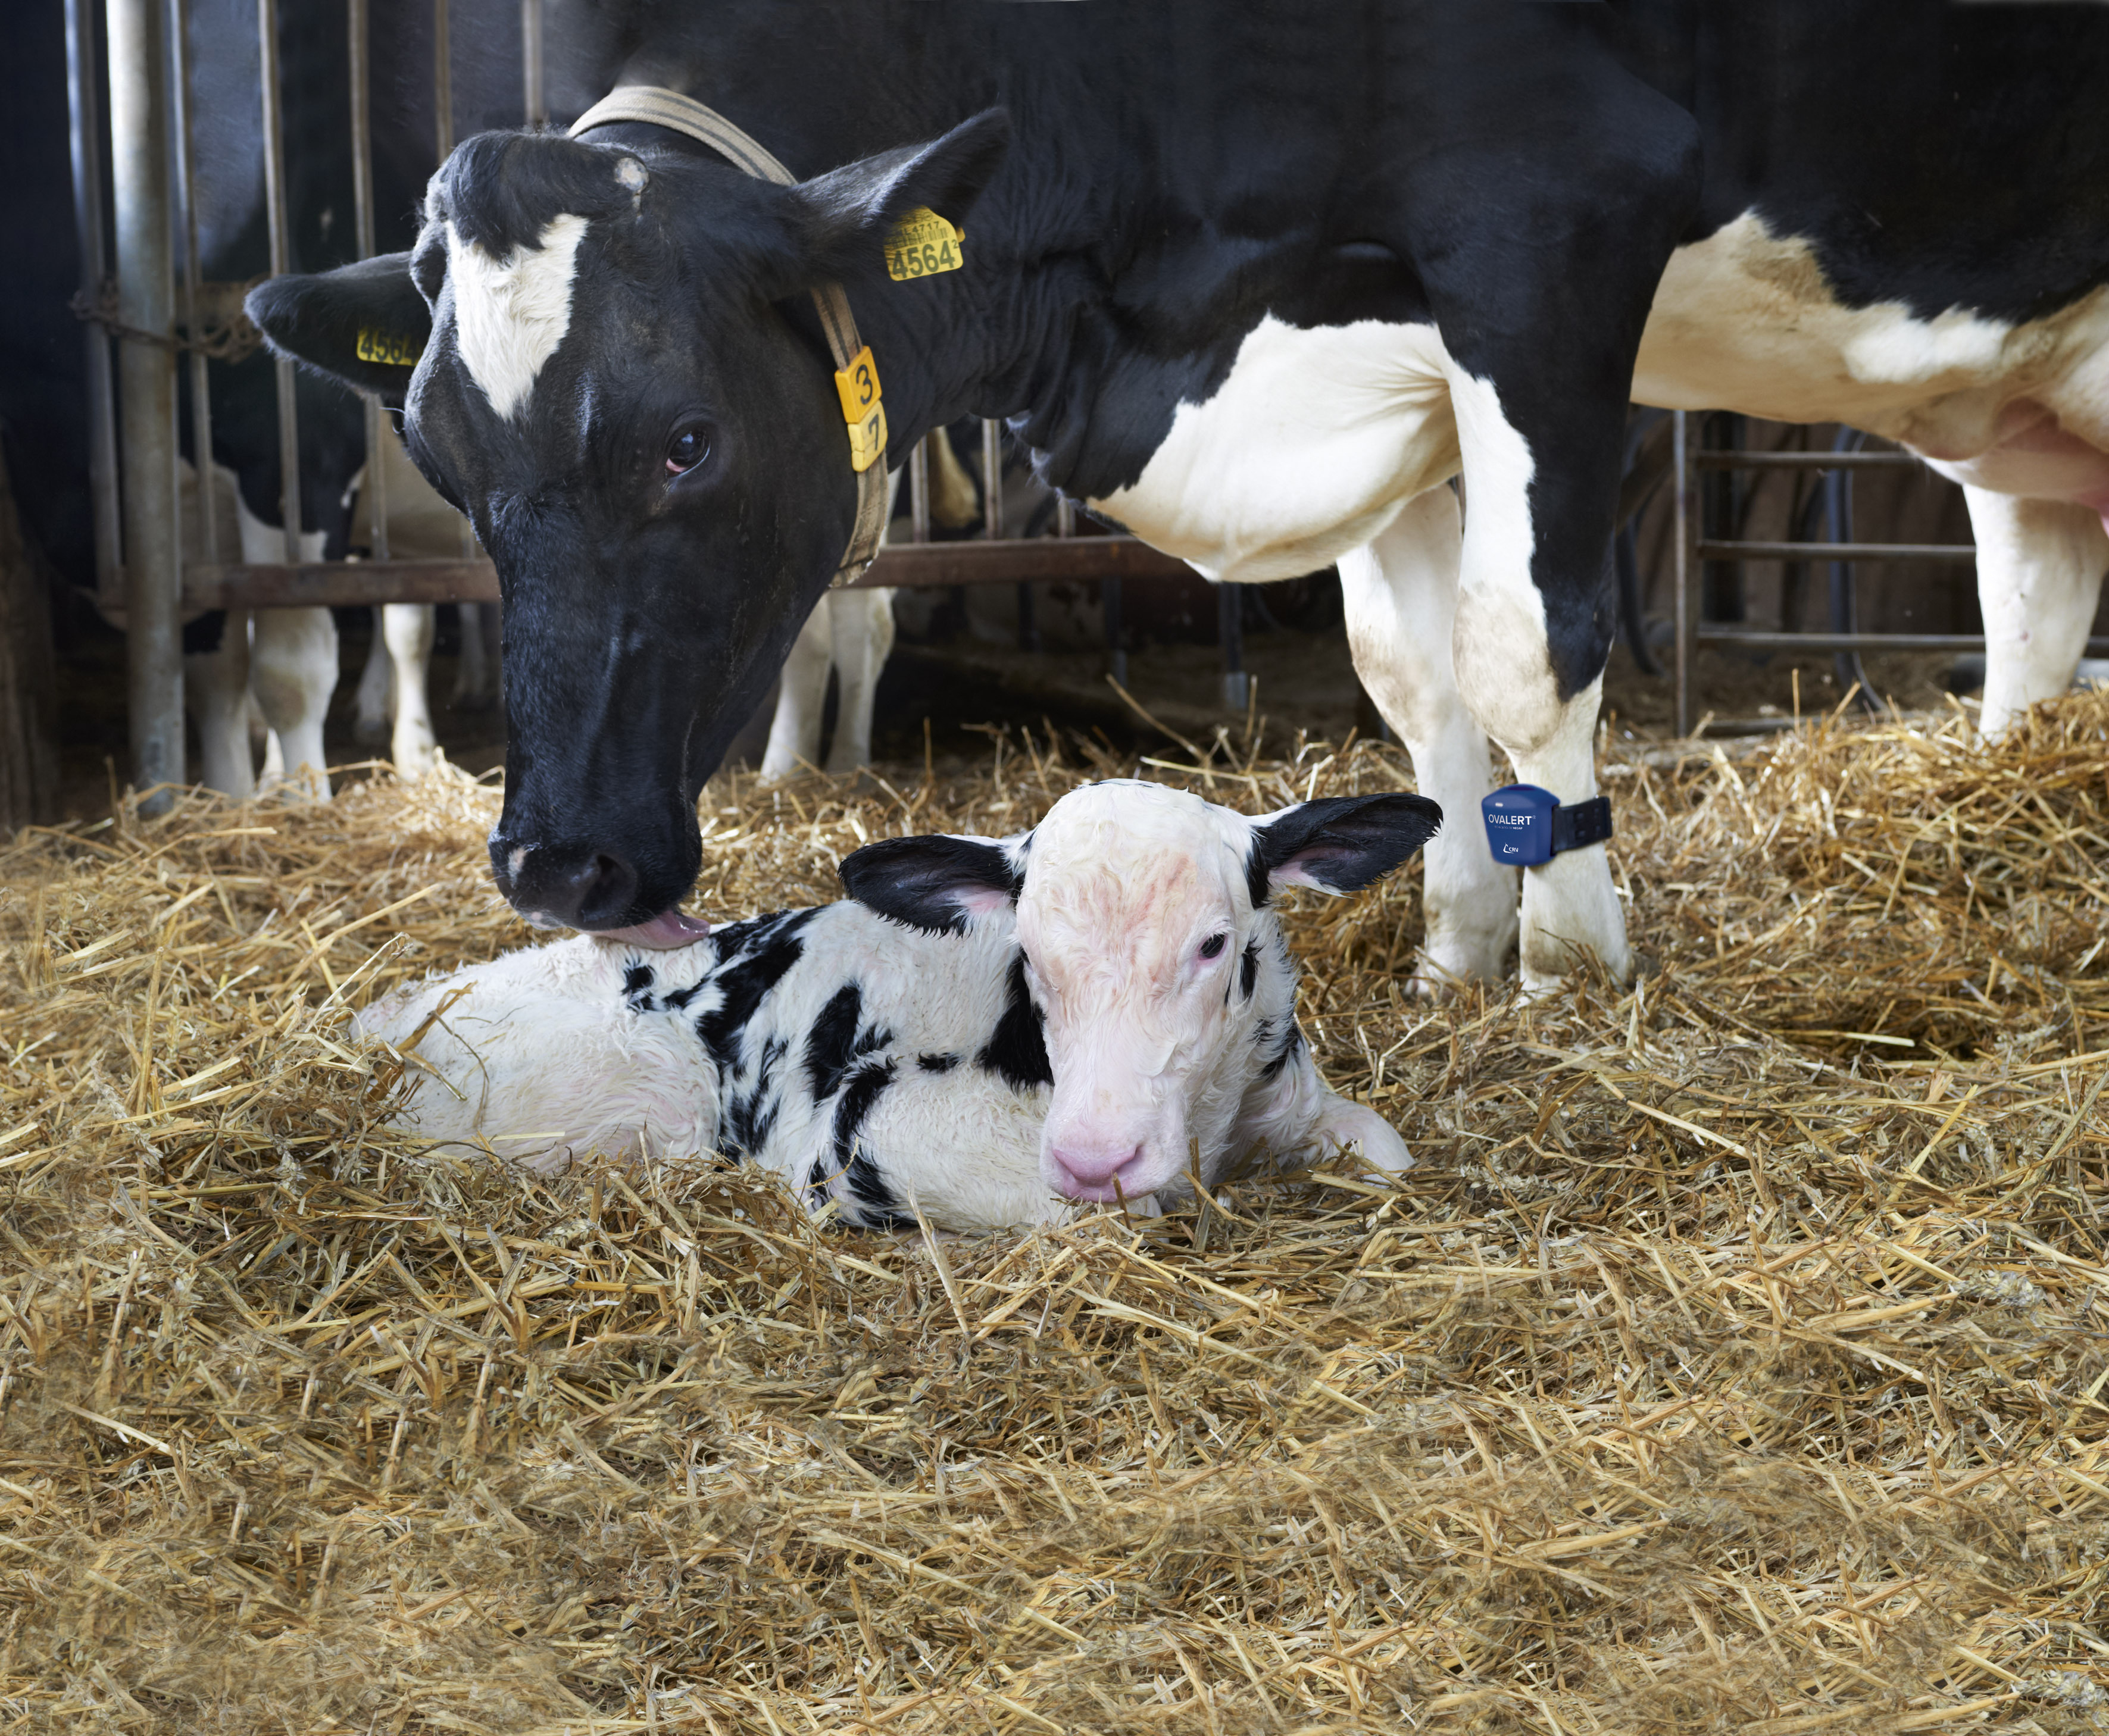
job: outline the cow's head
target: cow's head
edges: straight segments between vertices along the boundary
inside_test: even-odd
[[[409,452],[438,490],[470,516],[503,588],[508,739],[504,808],[490,846],[499,886],[530,919],[674,945],[688,937],[675,909],[701,865],[694,803],[732,737],[760,701],[798,629],[841,561],[854,521],[856,489],[842,412],[807,292],[831,281],[885,293],[883,241],[905,212],[925,205],[960,223],[1008,142],[1007,117],[990,110],[929,144],[892,151],[790,187],[753,180],[685,141],[629,148],[544,134],[484,134],[461,145],[431,182],[416,250],[314,277],[276,278],[251,294],[248,311],[278,350],[402,407]]]
[[[1041,1017],[1053,1089],[1042,1139],[1041,1177],[1056,1194],[1079,1200],[1138,1199],[1178,1180],[1195,1149],[1220,1157],[1249,1090],[1262,1083],[1270,1047],[1288,1036],[1294,991],[1271,900],[1289,885],[1341,894],[1362,888],[1408,859],[1441,825],[1441,809],[1429,800],[1405,793],[1319,799],[1254,819],[1163,786],[1122,780],[1089,786],[1064,796],[1032,832],[1004,841],[940,836],[883,841],[851,854],[841,871],[852,896],[883,914],[930,930],[954,930],[1014,906],[1028,994]]]

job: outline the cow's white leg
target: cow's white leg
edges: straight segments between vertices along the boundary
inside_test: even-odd
[[[237,800],[248,800],[255,792],[254,764],[248,727],[250,668],[250,618],[245,611],[229,611],[225,615],[219,647],[212,652],[183,657],[185,705],[197,729],[201,745],[200,782]]]
[[[869,764],[874,704],[877,684],[896,638],[891,588],[846,590],[831,596],[828,605],[833,666],[839,683],[838,715],[826,769],[837,775],[860,771]]]
[[[842,593],[829,593],[820,599],[798,634],[782,672],[779,696],[760,773],[764,782],[793,777],[803,765],[817,765],[823,710],[832,655],[831,611]]]
[[[1452,377],[1452,390],[1466,466],[1468,503],[1452,647],[1459,689],[1473,718],[1509,755],[1520,781],[1542,787],[1566,805],[1597,795],[1592,746],[1602,680],[1601,661],[1592,679],[1563,697],[1552,660],[1545,600],[1533,579],[1533,534],[1531,486],[1535,468],[1529,447],[1503,416],[1493,386],[1461,372]],[[1527,991],[1547,992],[1592,955],[1619,981],[1631,977],[1631,953],[1604,845],[1565,851],[1545,864],[1524,869],[1519,946],[1520,972]],[[1469,812],[1452,818],[1445,831],[1461,819],[1477,828],[1478,814]]]
[[[1443,486],[1411,500],[1378,539],[1339,561],[1350,646],[1357,672],[1381,714],[1409,751],[1420,790],[1443,808],[1444,827],[1424,849],[1425,937],[1415,986],[1421,993],[1439,993],[1446,982],[1498,978],[1517,930],[1515,874],[1493,860],[1479,823],[1479,803],[1491,787],[1489,746],[1459,692],[1452,655],[1460,561],[1460,521],[1456,496]]]
[[[385,605],[381,611],[382,632],[393,672],[395,706],[391,740],[392,760],[398,775],[407,779],[422,777],[432,769],[436,743],[427,706],[428,670],[434,636],[434,609],[431,605]]]
[[[395,665],[387,647],[381,608],[375,607],[373,632],[355,696],[355,737],[363,744],[376,744],[388,738],[395,709]]]
[[[251,683],[278,751],[278,780],[284,792],[326,801],[331,796],[323,740],[324,717],[338,677],[338,635],[328,608],[318,607],[258,610],[251,658]]]
[[[2102,578],[2109,565],[2109,535],[2095,511],[2077,504],[2020,498],[1964,487],[1977,551],[1978,584],[1986,636],[1986,675],[1979,728],[1987,738],[1996,737],[2018,722],[2031,705],[2066,691],[2073,679],[2096,609]]]

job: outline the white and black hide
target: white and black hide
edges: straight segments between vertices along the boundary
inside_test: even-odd
[[[1181,1188],[1193,1164],[1209,1185],[1252,1161],[1325,1157],[1352,1145],[1380,1173],[1408,1166],[1404,1143],[1375,1112],[1334,1094],[1320,1079],[1294,1017],[1295,975],[1271,900],[1288,884],[1353,891],[1405,861],[1440,824],[1435,805],[1410,795],[1324,799],[1256,820],[1161,786],[1118,780],[1071,792],[1030,832],[1005,840],[928,836],[874,843],[842,863],[852,900],[741,921],[684,949],[653,951],[586,935],[427,980],[369,1008],[358,1028],[409,1052],[418,1075],[402,1121],[440,1147],[481,1148],[544,1172],[591,1152],[644,1159],[708,1151],[752,1161],[793,1184],[814,1211],[872,1228],[915,1221],[970,1230],[1060,1222],[1082,1204],[1122,1200],[1138,1206]]]

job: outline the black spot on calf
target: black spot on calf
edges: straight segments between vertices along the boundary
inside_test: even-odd
[[[924,1053],[918,1056],[918,1065],[925,1072],[941,1075],[948,1072],[958,1065],[962,1057],[956,1053],[950,1052],[938,1054]]]
[[[997,1075],[1015,1088],[1054,1083],[1044,1039],[1044,1014],[1032,1001],[1026,985],[1023,952],[1014,954],[1009,977],[1007,1005],[992,1035],[974,1057],[977,1066]]]
[[[770,991],[802,956],[803,944],[799,933],[817,912],[806,909],[775,914],[721,930],[716,936],[718,958],[734,957],[737,960],[712,977],[722,996],[717,1006],[698,1017],[695,1030],[723,1074],[739,1071],[744,1030]]]
[[[1258,943],[1256,940],[1249,943],[1241,957],[1240,981],[1241,998],[1249,1000],[1253,994],[1258,965]]]
[[[858,985],[850,982],[832,997],[813,1021],[805,1047],[804,1065],[815,1102],[833,1096],[856,1053],[856,1036],[861,1014],[861,992]]]

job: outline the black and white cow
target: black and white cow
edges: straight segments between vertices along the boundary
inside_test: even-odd
[[[260,288],[251,310],[276,344],[342,380],[405,403],[417,460],[472,516],[501,573],[513,672],[507,800],[490,847],[499,886],[530,918],[673,943],[700,858],[693,798],[842,555],[855,496],[837,396],[807,290],[839,282],[876,357],[895,451],[960,413],[1005,416],[1049,482],[1218,579],[1262,582],[1339,561],[1357,666],[1438,801],[1466,814],[1491,781],[1490,736],[1523,778],[1571,804],[1595,795],[1592,743],[1614,612],[1604,569],[1628,401],[1851,422],[1903,441],[1968,488],[1990,649],[1983,726],[1995,732],[2068,680],[2109,558],[2109,10],[1857,0],[1750,6],[1641,0],[1629,5],[1171,0],[1156,6],[729,2],[634,14],[635,52],[615,83],[671,86],[727,115],[808,180],[788,188],[755,182],[684,136],[648,124],[467,141],[431,185],[417,249],[392,262]],[[1429,851],[1425,981],[1493,976],[1515,940],[1527,983],[1547,985],[1587,955],[1623,977],[1631,958],[1604,850],[1575,850],[1524,872],[1521,897],[1469,826],[1453,826]],[[882,261],[895,226],[925,206],[964,228],[963,268],[896,282]],[[357,334],[377,328],[431,340],[415,372],[360,363]]]
[[[681,949],[653,951],[585,936],[428,980],[370,1008],[359,1028],[410,1051],[422,1070],[404,1121],[429,1139],[550,1170],[589,1152],[645,1157],[712,1152],[744,1157],[798,1186],[817,1211],[832,1202],[847,1222],[881,1226],[914,1215],[959,1229],[1050,1222],[1077,1202],[1141,1202],[1179,1187],[1191,1167],[1210,1185],[1250,1158],[1323,1155],[1353,1145],[1377,1172],[1398,1173],[1411,1161],[1398,1136],[1375,1112],[1327,1089],[1295,1018],[1295,973],[1271,900],[1286,886],[1356,891],[1398,866],[1435,832],[1442,815],[1414,795],[1321,798],[1255,820],[1161,785],[1115,780],[1070,792],[1031,832],[1005,840],[927,836],[874,842],[842,864],[852,900],[742,921]]]

